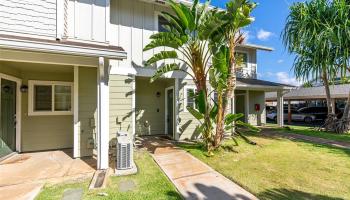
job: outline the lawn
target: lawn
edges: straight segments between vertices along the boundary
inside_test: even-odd
[[[200,144],[195,145],[181,144],[180,146],[216,170],[254,194],[261,199],[326,199],[350,199],[350,151],[331,147],[318,145],[300,141],[291,141],[287,139],[276,137],[273,138],[256,135],[252,135],[248,137],[259,144],[256,146],[249,145],[238,138],[238,145],[232,140],[226,141],[221,149],[217,151],[213,157],[207,157],[204,152]]]
[[[339,134],[327,132],[319,131],[315,130],[315,127],[300,126],[286,125],[287,126],[291,129],[289,130],[285,128],[280,128],[275,124],[269,124],[265,127],[269,128],[273,128],[282,132],[292,133],[310,136],[337,141],[349,142],[350,144],[350,135],[349,133],[345,134]]]
[[[139,172],[135,175],[120,177],[110,177],[109,183],[106,189],[92,191],[88,191],[89,181],[71,184],[63,184],[50,186],[46,186],[36,199],[39,200],[60,200],[65,190],[75,188],[84,188],[84,194],[83,199],[118,199],[128,200],[126,199],[135,200],[151,200],[155,199],[160,200],[182,199],[176,189],[159,168],[147,151],[139,150],[134,153],[136,163],[138,167]],[[123,192],[119,190],[119,184],[126,181],[132,181],[136,184],[135,190]],[[101,196],[97,193],[107,193],[109,196]]]

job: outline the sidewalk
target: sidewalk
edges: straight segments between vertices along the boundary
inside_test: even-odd
[[[337,141],[321,138],[311,136],[301,135],[302,134],[289,133],[277,130],[274,130],[266,128],[267,129],[264,129],[262,133],[263,135],[272,136],[281,136],[290,139],[294,139],[303,140],[314,143],[319,144],[329,145],[335,147],[346,149],[350,149],[350,144],[349,142],[345,142]]]
[[[147,148],[151,152],[154,159],[160,167],[176,187],[183,197],[187,200],[233,200],[256,200],[257,198],[253,195],[214,170],[199,160],[188,153],[174,146],[171,142],[152,137],[153,138],[143,138],[143,146]]]

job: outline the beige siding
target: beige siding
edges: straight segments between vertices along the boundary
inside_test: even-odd
[[[136,135],[148,135],[165,134],[165,90],[167,87],[174,86],[174,79],[160,79],[151,84],[148,78],[137,78],[136,81]],[[160,92],[160,97],[156,96],[157,92]],[[148,121],[149,127],[145,126],[146,121],[147,123]]]
[[[109,79],[110,95],[110,140],[113,140],[116,136],[117,131],[123,131],[128,132],[131,136],[132,132],[132,96],[135,91],[133,91],[134,78],[129,76],[115,75],[110,75]]]
[[[179,97],[178,97],[180,101],[179,106],[179,125],[178,125],[180,132],[180,140],[189,139],[195,139],[198,135],[195,130],[196,128],[199,124],[198,120],[193,117],[186,109],[184,103],[184,98],[185,98],[184,94],[185,86],[195,86],[192,80],[180,80],[179,83]]]
[[[80,152],[81,156],[91,156],[93,153],[93,148],[94,140],[96,136],[97,98],[97,72],[96,68],[79,67],[79,113],[80,131],[79,140],[80,148]]]
[[[249,91],[249,123],[253,125],[257,125],[259,126],[265,124],[266,124],[266,119],[265,100],[265,92],[261,91]],[[255,104],[260,104],[260,111],[256,111],[255,108]]]
[[[73,115],[61,116],[28,116],[28,92],[26,93],[22,93],[22,128],[21,137],[22,147],[22,151],[33,151],[53,149],[69,148],[73,147]],[[23,80],[23,84],[28,84],[28,80],[45,80],[66,81],[73,82],[73,73],[59,73],[61,72],[54,73],[22,71],[21,76]]]
[[[24,33],[29,33],[39,35],[52,36],[56,36],[56,0],[38,0],[34,1],[26,0],[0,0],[0,30],[17,32]]]

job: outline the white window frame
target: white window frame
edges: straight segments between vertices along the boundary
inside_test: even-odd
[[[154,19],[155,17],[154,22],[154,27],[156,32],[159,32],[159,16],[161,16],[161,12],[159,11],[155,11],[154,14]]]
[[[36,116],[55,115],[73,115],[74,111],[74,82],[51,81],[50,81],[28,80],[28,115],[31,116]],[[52,102],[51,111],[34,111],[34,86],[37,85],[52,86]],[[54,111],[54,94],[55,96],[54,90],[54,86],[57,86],[55,85],[64,86],[70,86],[71,88],[71,110],[69,111]]]
[[[185,112],[189,112],[187,109],[187,90],[189,89],[193,89],[195,93],[197,89],[195,86],[185,86],[184,89],[184,110]],[[195,101],[194,104],[195,106]]]

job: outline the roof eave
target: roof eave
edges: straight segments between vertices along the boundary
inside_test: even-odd
[[[103,57],[111,59],[116,59],[121,60],[127,58],[127,53],[124,51],[111,50],[88,47],[77,46],[62,44],[49,44],[41,42],[32,41],[24,40],[8,39],[0,38],[0,48],[6,49],[19,50],[31,51],[35,52],[54,53],[60,54],[80,56],[93,57]]]
[[[261,50],[266,51],[270,51],[268,52],[274,51],[274,49],[270,47],[260,45],[250,44],[240,44],[242,45],[238,45],[238,46],[247,48]]]

